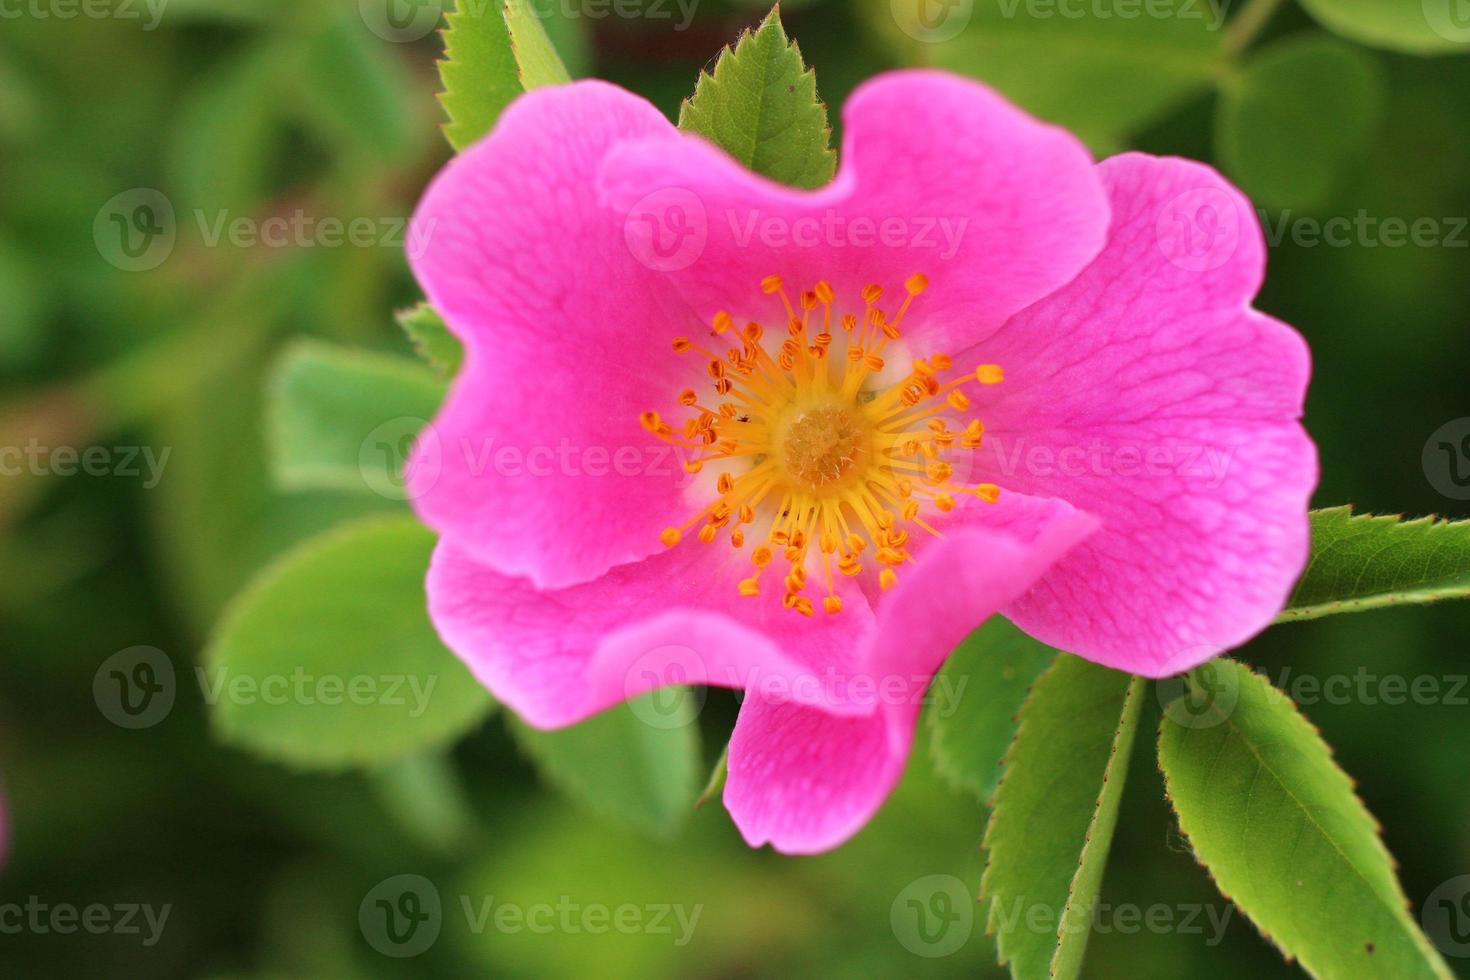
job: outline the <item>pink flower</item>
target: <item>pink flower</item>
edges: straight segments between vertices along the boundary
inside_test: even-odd
[[[875,813],[903,770],[925,686],[952,647],[997,611],[1042,641],[1115,668],[1156,677],[1183,670],[1247,639],[1273,620],[1305,562],[1316,452],[1298,422],[1309,372],[1308,348],[1291,328],[1249,307],[1263,277],[1264,243],[1249,203],[1214,171],[1197,163],[1128,153],[1096,165],[1074,137],[1029,117],[978,83],[924,71],[888,74],[865,85],[847,102],[841,175],[818,192],[798,192],[753,175],[706,141],[679,133],[643,99],[598,81],[535,91],[509,108],[492,135],[457,158],[435,179],[414,219],[428,246],[412,258],[419,282],[468,350],[464,368],[411,469],[409,487],[421,518],[442,536],[428,576],[429,611],[445,641],[495,695],[537,727],[563,727],[665,682],[705,683],[747,690],[730,747],[726,805],[747,841],[794,853],[820,852],[847,839]]]

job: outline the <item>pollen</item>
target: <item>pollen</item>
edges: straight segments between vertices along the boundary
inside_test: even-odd
[[[881,284],[868,284],[845,302],[825,280],[791,293],[781,276],[767,276],[757,286],[773,305],[768,322],[748,321],[740,328],[729,312],[719,312],[707,326],[672,340],[675,354],[692,354],[690,386],[674,394],[676,403],[691,414],[674,424],[655,411],[643,412],[638,421],[652,436],[683,450],[686,472],[716,471],[707,506],[659,534],[665,547],[676,547],[690,532],[704,545],[728,536],[732,562],[748,562],[749,577],[732,576],[731,587],[744,597],[760,596],[767,571],[784,608],[803,616],[840,614],[844,606],[836,585],[843,578],[868,580],[884,591],[893,588],[910,557],[911,534],[941,536],[931,519],[955,510],[958,495],[996,503],[1001,490],[989,482],[971,486],[955,481],[954,452],[978,450],[985,430],[964,387],[1000,384],[1004,378],[1000,365],[984,364],[954,373],[951,357],[939,351],[911,359],[893,344],[904,337],[912,304],[931,286],[927,276],[917,272],[904,281],[891,302]],[[910,364],[906,376],[879,385],[874,375],[901,362]],[[722,354],[702,346],[709,341],[729,348]],[[736,558],[749,537],[752,545],[747,558]]]
[[[871,451],[865,416],[853,406],[849,407],[836,404],[821,405],[794,412],[777,440],[781,450],[784,469],[794,482],[814,492],[829,488],[861,471],[861,462]]]

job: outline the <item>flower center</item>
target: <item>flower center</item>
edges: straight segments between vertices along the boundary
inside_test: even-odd
[[[711,338],[731,337],[738,343],[722,356],[682,336],[673,341],[675,353],[697,352],[706,362],[706,382],[717,397],[709,405],[693,387],[680,392],[679,403],[692,412],[677,430],[655,412],[642,413],[642,426],[660,439],[695,453],[683,463],[688,473],[701,473],[708,463],[719,468],[712,502],[682,524],[664,529],[660,539],[671,548],[697,523],[700,542],[713,543],[725,530],[734,549],[744,548],[747,528],[760,540],[749,552],[754,573],[737,584],[741,595],[759,595],[763,576],[778,554],[786,563],[783,605],[806,616],[814,614],[813,600],[805,594],[809,573],[822,577],[824,610],[835,614],[842,608],[833,575],[864,576],[869,553],[883,590],[897,583],[897,567],[910,561],[908,524],[938,537],[925,515],[955,509],[955,494],[970,494],[993,504],[1000,493],[994,484],[957,485],[950,457],[955,447],[980,448],[984,428],[979,419],[963,419],[971,406],[963,385],[1000,383],[1003,371],[993,363],[942,382],[953,362],[942,352],[912,360],[908,374],[895,384],[875,385],[872,377],[885,369],[886,345],[901,338],[901,325],[915,298],[927,288],[927,278],[915,274],[904,283],[904,298],[892,316],[881,307],[882,288],[873,284],[862,289],[862,314],[838,312],[832,287],[820,281],[793,305],[779,276],[762,280],[762,291],[779,298],[786,317],[785,338],[773,349],[762,324],[751,321],[738,331],[728,312],[715,315]],[[834,329],[840,332],[845,349],[834,353]]]
[[[860,413],[850,406],[834,403],[796,411],[776,439],[781,448],[781,459],[790,481],[816,494],[848,484],[852,476],[862,471],[862,465],[870,452],[870,439],[867,426]]]

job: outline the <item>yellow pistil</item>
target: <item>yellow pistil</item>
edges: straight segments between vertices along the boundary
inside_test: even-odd
[[[994,484],[957,485],[949,458],[956,447],[973,452],[982,445],[984,426],[978,418],[965,418],[973,403],[962,386],[999,384],[1004,378],[1000,365],[984,364],[944,381],[954,364],[943,352],[914,360],[906,377],[882,388],[869,383],[895,357],[888,346],[903,337],[903,324],[916,298],[930,286],[927,277],[918,273],[904,281],[902,300],[890,315],[883,307],[884,289],[873,283],[860,290],[861,303],[844,311],[833,288],[824,281],[795,293],[775,274],[760,281],[760,291],[779,302],[785,329],[749,322],[739,328],[728,312],[717,313],[707,331],[717,346],[733,344],[722,357],[688,336],[673,339],[675,353],[691,353],[717,398],[704,403],[696,387],[678,392],[677,403],[694,414],[674,426],[652,410],[639,416],[645,431],[690,453],[683,467],[698,474],[708,462],[718,471],[713,502],[681,524],[664,529],[659,540],[673,548],[693,529],[701,543],[711,543],[728,527],[731,546],[740,550],[750,534],[752,574],[737,584],[741,596],[761,595],[763,573],[778,557],[786,566],[767,583],[782,590],[782,606],[807,617],[817,610],[808,588],[821,589],[821,610],[834,616],[843,608],[836,581],[876,572],[877,586],[886,591],[898,583],[898,567],[910,562],[909,527],[940,535],[923,515],[954,511],[959,493],[993,504],[1001,492]]]

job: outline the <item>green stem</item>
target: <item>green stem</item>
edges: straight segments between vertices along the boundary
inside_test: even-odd
[[[1221,46],[1227,60],[1233,60],[1246,50],[1264,28],[1281,4],[1281,0],[1249,0],[1237,17],[1231,21]]]

